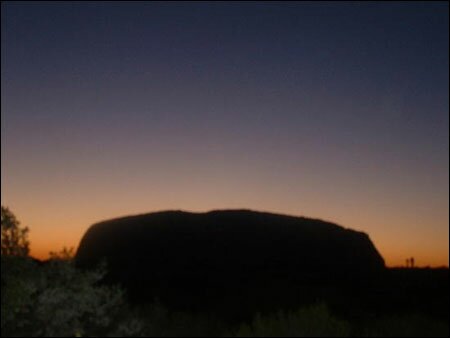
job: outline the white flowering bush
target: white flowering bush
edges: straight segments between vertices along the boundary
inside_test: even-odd
[[[44,264],[24,259],[20,260],[2,257],[2,336],[39,336],[43,337],[106,336],[139,335],[141,326],[139,321],[130,319],[122,291],[116,287],[102,286],[98,284],[104,273],[104,268],[91,271],[81,271],[75,268],[71,259],[54,257]]]
[[[95,270],[85,271],[77,269],[74,265],[72,251],[64,249],[61,253],[51,253],[50,259],[45,262],[40,262],[29,257],[28,252],[27,230],[21,228],[18,221],[8,209],[2,207],[2,240],[1,273],[1,336],[15,337],[26,336],[44,337],[123,336],[139,336],[142,328],[140,321],[131,317],[122,290],[117,287],[106,286],[99,283],[106,272],[104,265]]]

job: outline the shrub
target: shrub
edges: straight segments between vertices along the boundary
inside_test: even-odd
[[[362,335],[368,337],[449,337],[449,332],[448,321],[447,323],[435,320],[422,315],[414,314],[416,315],[394,315],[389,317],[385,317],[374,320],[372,323],[368,324]]]
[[[103,277],[105,269],[101,268],[91,271],[80,271],[74,267],[72,260],[65,251],[62,255],[54,255],[47,263],[37,263],[29,258],[15,257],[2,257],[2,305],[1,309],[2,327],[2,336],[43,336],[47,337],[82,336],[109,336],[138,335],[141,328],[138,321],[129,319],[123,293],[119,288],[98,285],[99,280]]]
[[[268,337],[275,336],[273,337],[282,336],[286,337],[305,336],[314,337],[329,336],[342,337],[349,336],[350,332],[350,328],[348,324],[331,316],[327,307],[323,304],[318,304],[310,307],[301,309],[295,312],[286,313],[281,311],[273,315],[263,316],[257,314],[250,325],[242,324],[237,333],[237,337],[252,337],[263,336]]]

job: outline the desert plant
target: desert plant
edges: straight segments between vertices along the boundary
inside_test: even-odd
[[[350,332],[350,328],[349,324],[333,317],[329,312],[328,308],[323,304],[317,304],[310,307],[301,309],[295,312],[290,312],[286,313],[282,311],[272,315],[262,316],[258,313],[250,324],[242,324],[237,333],[237,337],[255,337],[259,336],[270,337],[296,337],[301,336],[314,337],[329,336],[342,337],[349,336]]]

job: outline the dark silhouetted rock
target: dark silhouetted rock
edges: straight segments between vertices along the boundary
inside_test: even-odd
[[[282,294],[290,292],[299,284],[308,285],[330,284],[370,279],[372,275],[384,270],[384,261],[366,234],[344,228],[335,224],[319,220],[245,210],[226,210],[203,213],[191,213],[179,211],[159,212],[104,221],[91,226],[82,239],[75,259],[79,267],[94,267],[102,258],[106,258],[109,269],[108,280],[121,283],[128,291],[132,299],[140,301],[152,300],[155,296],[168,305],[191,310],[231,306],[232,302],[238,302],[241,307],[264,306],[273,302],[285,302],[290,298],[294,303],[299,297],[308,298],[308,292],[296,295]]]

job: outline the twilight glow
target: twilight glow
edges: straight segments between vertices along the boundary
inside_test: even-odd
[[[449,3],[166,3],[89,2],[91,3],[2,3],[1,148],[1,204],[10,208],[24,225],[30,226],[31,254],[40,258],[64,246],[75,247],[90,224],[113,217],[169,209],[204,211],[215,209],[243,208],[319,218],[368,233],[388,265],[403,265],[406,258],[413,256],[419,266],[449,265]]]

